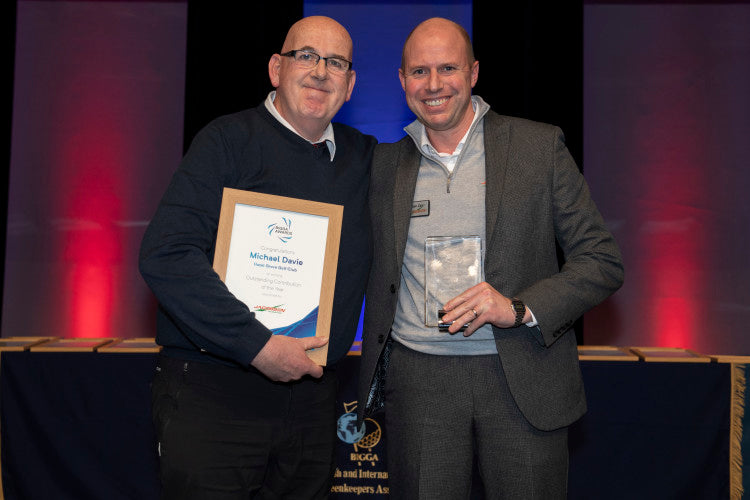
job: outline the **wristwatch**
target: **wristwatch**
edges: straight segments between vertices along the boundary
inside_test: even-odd
[[[526,306],[521,300],[517,298],[513,298],[511,301],[511,306],[515,313],[515,323],[513,324],[513,328],[517,328],[523,323],[523,319],[525,315],[526,311]]]

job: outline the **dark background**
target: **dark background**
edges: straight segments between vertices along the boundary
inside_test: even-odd
[[[3,2],[5,84],[0,110],[3,193],[7,202],[0,213],[4,272],[2,335],[117,336],[153,336],[154,301],[137,272],[136,257],[141,235],[180,157],[196,132],[214,117],[259,104],[271,89],[266,72],[269,55],[278,51],[288,27],[306,13],[324,12],[344,21],[353,33],[358,80],[353,97],[337,118],[372,133],[381,118],[373,114],[380,109],[398,126],[411,120],[396,78],[398,50],[408,32],[404,19],[420,19],[466,9],[481,73],[475,91],[501,113],[557,124],[565,131],[568,147],[589,181],[593,196],[624,252],[626,284],[614,297],[584,316],[584,343],[686,347],[710,354],[749,354],[750,343],[743,331],[750,320],[750,266],[745,265],[750,223],[750,169],[746,169],[750,128],[750,4],[746,1],[712,2],[527,1],[347,2],[343,0],[271,3],[174,1],[68,2],[61,0]],[[14,21],[47,9],[70,21],[104,7],[127,18],[136,36],[85,22],[72,31],[45,18],[37,33]],[[396,91],[396,98],[372,94],[375,76]],[[348,26],[349,19],[378,11],[370,26]],[[113,44],[116,60],[101,48]],[[97,112],[113,118],[97,122]],[[133,45],[130,53],[116,43]]]

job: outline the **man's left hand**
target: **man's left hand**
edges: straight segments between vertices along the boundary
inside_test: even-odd
[[[464,324],[469,324],[463,334],[467,337],[474,333],[478,328],[488,323],[500,328],[507,328],[513,326],[515,322],[515,314],[511,300],[501,294],[485,281],[470,288],[447,302],[444,306],[445,314],[442,321],[446,323],[452,322],[448,330],[452,334],[457,333]],[[528,322],[529,311],[527,310],[524,322]]]

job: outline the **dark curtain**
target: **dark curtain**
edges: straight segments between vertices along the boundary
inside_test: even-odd
[[[188,2],[188,22],[184,143],[186,150],[198,130],[216,117],[258,105],[272,89],[267,70],[270,55],[279,52],[289,27],[303,16],[303,2],[299,0],[284,2],[209,2],[193,0]]]
[[[473,1],[473,42],[476,57],[480,62],[480,77],[474,93],[482,96],[498,113],[554,124],[562,128],[566,135],[566,144],[580,168],[582,164],[583,68],[583,3],[579,0],[565,0],[557,2],[545,2],[528,0],[520,2],[507,2]]]
[[[2,159],[0,165],[0,216],[0,262],[5,263],[7,209],[12,119],[14,71],[16,28],[16,22],[17,0],[2,2],[2,9],[0,17],[3,21],[1,30],[2,38],[2,67],[7,68],[3,71],[5,84],[0,86],[6,87],[0,100],[0,154]],[[0,283],[4,283],[4,266],[0,266]]]

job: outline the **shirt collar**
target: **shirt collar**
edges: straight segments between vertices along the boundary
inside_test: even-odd
[[[449,154],[443,153],[439,153],[430,142],[424,125],[418,120],[416,120],[403,129],[414,141],[424,155],[432,157],[458,156],[461,152],[469,136],[474,129],[476,124],[486,113],[489,109],[489,105],[479,96],[472,96],[471,100],[474,113],[474,117],[472,122],[466,133],[462,138],[453,153]]]
[[[336,147],[334,136],[333,128],[330,122],[319,139],[320,140],[314,142],[306,139],[299,134],[292,126],[289,122],[284,119],[275,107],[273,103],[276,95],[276,91],[271,91],[268,95],[264,103],[266,108],[281,124],[300,137],[301,137],[312,144],[319,142],[325,141],[330,154],[330,161],[333,161],[335,155]]]

